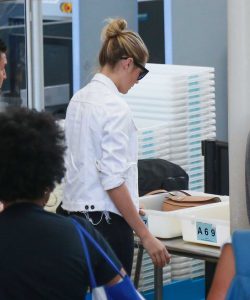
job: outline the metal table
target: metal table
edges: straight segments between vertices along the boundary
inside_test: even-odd
[[[186,242],[180,237],[179,238],[167,239],[160,239],[164,244],[170,254],[178,255],[180,256],[189,257],[197,259],[204,260],[207,262],[216,263],[220,255],[220,248],[215,247],[211,246],[192,243]],[[154,272],[154,287],[155,293],[154,300],[163,300],[163,273],[162,268],[155,267]],[[138,244],[138,254],[135,273],[134,282],[135,286],[138,287],[141,267],[144,248],[139,242]]]

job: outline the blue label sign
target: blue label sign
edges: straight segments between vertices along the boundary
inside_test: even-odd
[[[196,222],[196,228],[197,236],[197,240],[206,241],[213,242],[211,243],[216,243],[217,241],[216,230],[216,226],[215,226],[212,224],[200,222]]]

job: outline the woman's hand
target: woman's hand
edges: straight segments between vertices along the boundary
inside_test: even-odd
[[[125,184],[123,184],[116,188],[107,191],[110,197],[122,215],[141,240],[143,246],[150,256],[155,266],[160,267],[164,267],[168,263],[170,259],[170,255],[161,241],[157,239],[151,234],[139,215],[137,210],[131,198],[127,188]],[[141,208],[140,210],[140,215],[144,212]]]
[[[171,257],[163,243],[152,235],[150,232],[148,235],[141,239],[142,244],[145,249],[148,253],[152,260],[155,266],[163,268],[167,263],[169,263]]]
[[[146,215],[145,211],[141,208],[139,208],[139,215],[141,216],[145,216]]]

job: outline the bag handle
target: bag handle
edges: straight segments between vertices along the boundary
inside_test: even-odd
[[[120,271],[118,268],[106,253],[85,228],[73,217],[72,216],[71,220],[73,224],[76,228],[80,236],[82,244],[85,253],[87,250],[88,256],[88,259],[87,256],[86,255],[86,260],[89,259],[90,262],[90,259],[89,254],[85,240],[84,241],[83,236],[90,242],[103,257],[116,272],[123,278],[124,278],[124,276]],[[91,269],[89,271],[93,274],[93,278],[94,276],[92,269],[91,262],[88,266],[89,268],[89,265]],[[95,287],[96,287],[95,279],[93,282],[95,285],[92,286]]]
[[[163,193],[169,192],[167,190],[163,189],[156,189],[158,190],[154,190],[145,194],[144,196],[153,195]]]
[[[85,257],[89,273],[90,280],[90,284],[92,289],[96,287],[97,286],[94,274],[92,268],[91,260],[90,257],[87,245],[82,233],[78,222],[72,219],[73,224],[77,231],[79,235],[83,250],[84,250]]]
[[[184,195],[189,196],[191,195],[183,190],[174,191],[170,191],[170,192],[164,189],[156,189],[158,190],[154,190],[150,192],[149,192],[143,196],[153,195],[163,193],[168,193],[170,196],[174,196],[174,193],[182,193]]]
[[[178,191],[174,191],[168,192],[168,196],[165,198],[170,199],[177,200],[176,198],[180,199],[178,200],[182,200],[187,196],[191,196],[190,194],[182,190],[176,190]]]
[[[183,191],[185,190],[180,190],[176,192],[179,192],[187,196],[191,196],[191,194],[188,194],[190,193]]]

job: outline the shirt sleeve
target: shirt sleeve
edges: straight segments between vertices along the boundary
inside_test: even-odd
[[[87,245],[89,252],[92,266],[96,281],[98,286],[105,285],[117,275],[117,273],[112,267],[104,258],[96,248],[91,243],[86,240]],[[90,222],[81,218],[77,218],[79,223],[81,223],[84,228],[90,233],[95,240],[100,246],[117,267],[119,271],[122,267],[120,262],[109,245],[105,240],[101,234],[94,228]]]
[[[130,165],[128,161],[129,141],[129,134],[131,126],[132,119],[129,110],[124,107],[124,110],[120,111],[110,112],[104,125],[103,131],[102,142],[101,140],[102,155],[101,160],[97,161],[97,169],[99,170],[101,182],[105,190],[108,190],[119,186],[124,183],[126,178],[128,169],[129,169]]]

